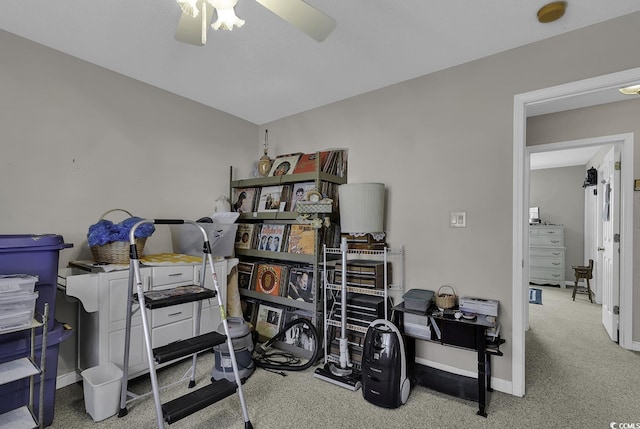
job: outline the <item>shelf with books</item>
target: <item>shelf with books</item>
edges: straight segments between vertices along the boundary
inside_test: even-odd
[[[276,157],[269,177],[234,180],[231,168],[230,192],[233,210],[240,212],[235,247],[235,256],[240,260],[238,274],[241,299],[245,308],[263,306],[262,316],[269,314],[273,315],[282,309],[282,316],[304,317],[312,321],[318,332],[321,342],[324,317],[322,311],[323,294],[321,276],[322,244],[336,246],[340,239],[338,195],[338,186],[347,182],[346,167],[346,150],[316,152],[312,154],[292,154]],[[305,211],[301,214],[296,209],[297,201],[316,201],[309,197],[316,192],[320,194],[321,201],[330,204],[331,213],[320,213]],[[258,312],[245,312],[245,318],[256,326]],[[287,171],[278,176],[274,176],[279,164],[289,163]],[[291,339],[289,345],[303,343],[308,345],[308,341],[298,341]],[[273,307],[271,313],[265,313],[267,307]],[[300,355],[304,356],[309,354],[305,348]],[[279,287],[271,286],[276,281]],[[266,326],[263,319],[260,326]]]

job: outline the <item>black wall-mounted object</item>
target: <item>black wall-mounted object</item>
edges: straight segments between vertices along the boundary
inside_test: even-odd
[[[587,175],[584,181],[583,186],[585,188],[588,186],[592,186],[597,185],[597,170],[593,167],[592,167],[588,170],[587,171]]]

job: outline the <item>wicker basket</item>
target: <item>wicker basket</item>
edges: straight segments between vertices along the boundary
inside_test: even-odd
[[[454,288],[450,285],[446,284],[441,286],[438,290],[435,296],[435,302],[437,307],[441,309],[449,309],[455,307],[457,304],[458,297]],[[441,292],[443,288],[450,288],[452,293],[447,293]]]
[[[129,241],[115,241],[99,246],[91,246],[90,248],[93,259],[97,262],[113,264],[129,264],[130,259],[129,256]],[[138,255],[142,255],[146,241],[146,238],[135,238]],[[121,211],[129,215],[129,217],[134,217],[131,213],[123,209],[113,209],[104,213],[100,218],[101,221],[109,213],[117,211]]]

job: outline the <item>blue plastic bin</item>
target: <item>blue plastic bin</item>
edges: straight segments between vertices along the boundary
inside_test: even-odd
[[[49,331],[54,328],[54,322],[59,256],[60,249],[71,248],[74,244],[64,243],[63,236],[52,234],[35,235],[31,234],[19,234],[15,235],[0,235],[0,274],[26,274],[37,275],[39,279],[35,288],[39,293],[35,308],[36,312],[42,314],[45,303],[49,303],[49,312],[50,316],[48,326]]]
[[[54,322],[54,328],[48,332],[47,339],[45,373],[44,410],[44,425],[48,427],[52,423],[54,416],[56,381],[57,375],[59,344],[71,336],[73,331],[65,328],[60,322]],[[0,386],[0,414],[29,403],[29,378]],[[21,338],[14,341],[0,344],[0,363],[10,361],[24,356],[28,356],[30,352],[30,338]],[[35,376],[34,405],[36,411],[39,405],[39,390],[40,382],[38,376]],[[42,347],[42,335],[36,335],[36,359],[38,364]]]

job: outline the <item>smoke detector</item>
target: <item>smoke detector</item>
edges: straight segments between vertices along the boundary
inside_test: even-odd
[[[567,3],[563,1],[559,1],[550,3],[540,8],[537,13],[538,21],[542,23],[549,23],[555,21],[559,19],[565,14]]]

